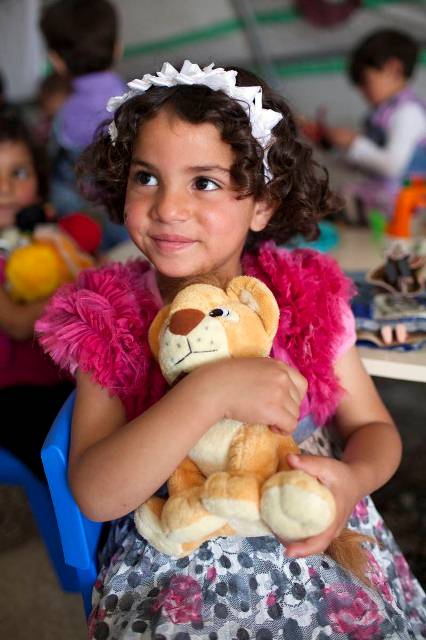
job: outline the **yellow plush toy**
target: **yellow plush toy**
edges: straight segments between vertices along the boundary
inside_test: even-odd
[[[335,504],[331,492],[314,478],[299,470],[291,470],[286,463],[287,454],[300,451],[292,438],[272,432],[267,425],[243,423],[225,418],[212,426],[192,449],[168,481],[169,498],[165,500],[154,496],[135,511],[135,521],[138,532],[160,551],[175,557],[185,556],[206,540],[221,535],[259,536],[274,535],[288,541],[298,540],[323,532],[335,518]],[[160,311],[151,325],[149,337],[151,349],[158,360],[164,377],[171,384],[180,376],[205,363],[220,359],[236,357],[268,356],[278,327],[279,310],[273,294],[263,283],[252,277],[240,276],[231,280],[226,290],[207,284],[193,284],[180,291],[171,304]]]
[[[82,269],[94,266],[95,262],[90,254],[82,250],[70,234],[61,229],[58,224],[43,224],[36,227],[29,242],[14,249],[9,255],[5,268],[6,285],[9,295],[15,300],[22,302],[32,302],[48,298],[59,286],[74,279]]]

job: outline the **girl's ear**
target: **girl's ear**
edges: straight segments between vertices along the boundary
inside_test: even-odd
[[[269,221],[273,215],[275,211],[275,204],[268,200],[260,200],[255,202],[254,209],[250,225],[250,230],[254,232],[258,232],[263,230],[267,225]]]
[[[156,359],[158,359],[159,353],[159,349],[160,335],[162,327],[168,316],[170,308],[170,305],[165,305],[157,314],[151,324],[149,329],[148,336],[149,345],[153,354]]]

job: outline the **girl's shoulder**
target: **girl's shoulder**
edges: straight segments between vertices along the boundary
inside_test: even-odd
[[[303,248],[291,250],[277,247],[272,241],[262,244],[256,253],[246,254],[243,259],[244,272],[248,275],[253,275],[263,280],[273,291],[278,301],[299,302],[305,309],[308,305],[313,311],[317,298],[331,298],[339,306],[342,300],[347,301],[352,297],[355,291],[352,281],[344,274],[341,268],[333,257],[315,250]]]
[[[90,373],[96,382],[120,396],[127,395],[140,388],[141,380],[151,358],[147,336],[149,326],[160,306],[150,284],[150,267],[146,261],[137,260],[126,263],[112,263],[98,269],[89,269],[81,272],[76,282],[61,287],[50,300],[43,314],[36,324],[36,334],[42,347],[60,367],[73,373],[79,368]]]

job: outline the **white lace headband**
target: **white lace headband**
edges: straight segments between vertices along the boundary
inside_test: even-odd
[[[250,120],[252,135],[260,144],[265,151],[263,160],[265,180],[269,181],[272,177],[267,160],[267,152],[272,136],[271,131],[283,117],[281,113],[270,109],[262,108],[262,88],[258,86],[241,87],[236,85],[237,71],[233,70],[225,71],[222,67],[214,68],[214,63],[201,69],[198,65],[186,60],[179,72],[168,62],[164,63],[160,71],[155,75],[145,74],[142,79],[136,79],[128,83],[129,91],[120,96],[110,98],[107,104],[107,110],[113,113],[126,101],[147,91],[152,86],[201,85],[206,86],[213,90],[220,90],[240,103]],[[114,144],[118,134],[114,119],[109,126],[109,134]]]

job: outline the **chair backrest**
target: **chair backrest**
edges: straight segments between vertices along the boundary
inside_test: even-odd
[[[67,478],[70,435],[72,416],[75,399],[74,391],[66,401],[57,416],[48,434],[42,449],[41,455],[50,491],[61,538],[65,562],[75,568],[83,598],[86,615],[90,614],[91,606],[91,593],[98,573],[97,550],[103,523],[94,522],[86,518],[82,513],[73,497],[69,487]]]
[[[31,508],[32,514],[58,580],[63,590],[69,592],[76,592],[80,591],[80,585],[74,568],[65,563],[59,531],[52,501],[48,487],[18,458],[5,448],[0,447],[0,484],[17,485],[23,488]]]

